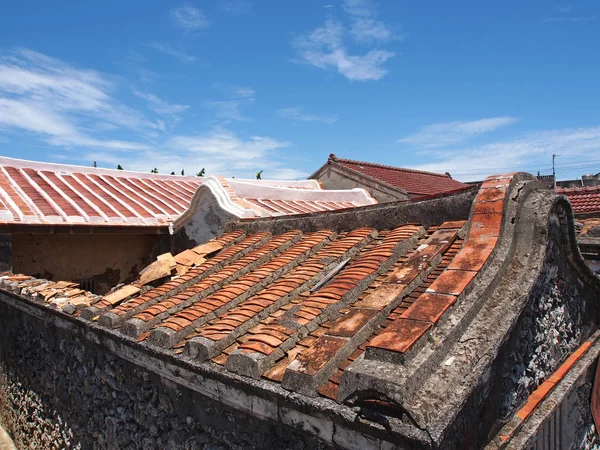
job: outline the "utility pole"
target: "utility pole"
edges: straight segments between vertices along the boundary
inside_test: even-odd
[[[552,165],[553,183],[553,187],[555,191],[556,189],[556,183],[555,164],[555,158],[561,155],[552,154]]]

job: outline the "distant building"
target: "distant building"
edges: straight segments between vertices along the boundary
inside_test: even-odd
[[[349,189],[357,187],[364,189],[379,202],[387,202],[420,198],[425,198],[458,191],[468,188],[468,185],[452,179],[449,174],[441,174],[389,166],[368,162],[363,162],[340,158],[332,153],[326,163],[308,178],[319,180],[325,189]]]
[[[154,260],[157,254],[204,242],[220,234],[226,221],[244,218],[268,217],[334,210],[377,203],[364,190],[324,191],[318,182],[309,180],[301,181],[238,180],[212,176],[203,178],[134,172],[28,161],[9,158],[0,158],[0,261],[3,269],[54,279],[78,281],[89,291],[102,293],[117,284],[138,277],[138,271]]]

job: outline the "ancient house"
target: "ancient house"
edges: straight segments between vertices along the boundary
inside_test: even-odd
[[[520,173],[490,177],[479,187],[426,200],[380,204],[345,210],[239,221],[227,225],[224,233],[206,244],[217,250],[185,273],[141,285],[141,279],[104,297],[91,298],[88,304],[70,303],[69,286],[23,276],[3,276],[0,294],[0,421],[19,445],[96,448],[199,448],[209,442],[240,448],[451,449],[589,448],[599,443],[593,417],[600,418],[600,386],[596,369],[600,352],[599,309],[600,281],[584,262],[576,243],[572,205],[529,175]]]
[[[265,217],[330,210],[373,204],[374,200],[362,190],[324,192],[316,181],[276,181],[238,180],[212,176],[201,178],[133,172],[27,161],[1,157],[0,163],[0,264],[6,269],[56,280],[76,280],[93,292],[103,293],[118,283],[130,280],[158,254],[203,242],[220,234],[226,221],[252,217]]]
[[[364,189],[380,203],[400,200],[419,199],[455,192],[469,188],[466,184],[454,180],[447,174],[443,175],[435,173],[402,168],[373,163],[344,159],[331,154],[326,163],[308,178],[320,181],[325,189],[350,189],[358,187]]]

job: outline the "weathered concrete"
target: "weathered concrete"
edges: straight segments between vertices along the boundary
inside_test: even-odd
[[[220,206],[217,199],[210,189],[201,186],[194,197],[193,203],[182,217],[178,219],[178,223],[174,232],[174,251],[179,252],[205,242],[223,233],[226,222],[238,220],[237,216],[228,212]]]
[[[406,201],[382,204],[324,213],[306,214],[274,218],[243,220],[236,222],[231,222],[226,225],[225,231],[231,231],[235,229],[243,229],[250,233],[261,231],[270,231],[275,235],[294,229],[298,229],[304,232],[311,232],[324,229],[330,229],[338,231],[348,231],[362,227],[372,227],[378,229],[392,229],[402,224],[417,223],[427,228],[433,225],[438,225],[445,221],[468,220],[473,199],[477,193],[477,187],[467,191],[452,195],[444,195],[433,199],[415,202]]]

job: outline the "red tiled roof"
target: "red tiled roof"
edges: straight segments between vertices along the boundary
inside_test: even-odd
[[[568,197],[575,214],[582,213],[600,212],[600,186],[594,186],[592,187],[560,188],[555,190],[557,193]]]
[[[274,236],[268,231],[249,234],[241,230],[225,233],[207,247],[220,249],[179,276],[143,286],[139,281],[103,298],[77,295],[75,305],[63,294],[56,296],[48,286],[37,286],[33,280],[13,280],[56,307],[88,319],[99,317],[99,324],[140,341],[147,341],[170,352],[200,361],[209,361],[245,376],[267,379],[304,394],[335,398],[345,368],[364,352],[389,358],[404,357],[466,293],[495,248],[500,232],[504,200],[511,176],[491,178],[484,182],[475,200],[467,238],[463,239],[467,221],[446,222],[427,231],[420,225],[408,224],[385,230],[361,228],[339,233],[325,229],[307,233],[295,230]]]
[[[138,226],[167,226],[182,216],[190,207],[193,198],[201,185],[205,185],[218,197],[226,200],[224,206],[231,205],[232,213],[240,217],[258,217],[284,215],[335,210],[376,203],[364,190],[326,191],[315,180],[295,181],[284,181],[228,180],[222,177],[208,177],[204,178],[166,175],[34,162],[0,157],[0,224],[85,225]]]
[[[343,166],[401,189],[412,195],[437,195],[456,191],[464,189],[469,186],[445,175],[372,163],[339,158],[332,154],[329,158],[328,163],[334,162]]]

